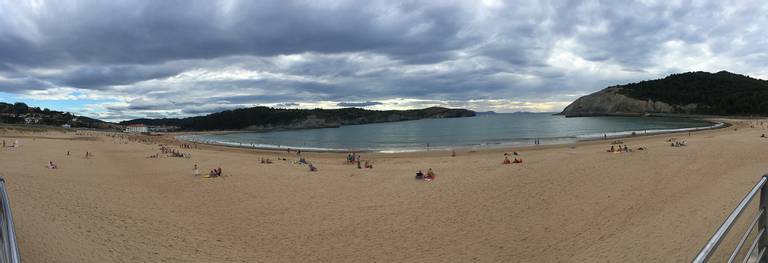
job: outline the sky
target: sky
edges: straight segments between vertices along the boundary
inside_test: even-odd
[[[519,111],[556,112],[578,97],[614,85],[659,78],[676,72],[725,70],[768,80],[768,1],[577,1],[559,0],[505,1],[491,0],[441,1],[314,0],[310,1],[230,0],[217,1],[131,0],[91,1],[0,0],[0,101],[26,103],[110,121],[138,118],[185,117],[256,105],[287,108],[323,108],[360,107],[368,109],[410,109],[437,106],[464,108],[480,111],[514,112]]]

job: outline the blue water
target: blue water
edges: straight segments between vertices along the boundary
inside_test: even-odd
[[[535,139],[539,139],[542,144],[567,143],[583,139],[628,135],[633,131],[639,134],[652,133],[712,127],[713,123],[694,119],[661,117],[593,117],[567,118],[546,113],[516,113],[506,114],[482,115],[468,118],[428,119],[413,121],[345,126],[338,128],[312,129],[258,133],[235,133],[180,136],[187,140],[227,145],[261,148],[320,150],[325,151],[365,150],[386,152],[419,151],[429,149],[475,148],[532,145]]]

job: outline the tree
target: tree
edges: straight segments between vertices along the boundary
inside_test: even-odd
[[[29,108],[27,105],[27,104],[21,102],[17,102],[13,105],[14,113],[19,114],[25,114],[29,112]]]

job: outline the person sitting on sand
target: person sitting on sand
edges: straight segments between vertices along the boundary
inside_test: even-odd
[[[300,157],[299,161],[297,162],[300,164],[307,164],[307,162],[304,157]]]
[[[512,163],[519,164],[523,162],[521,158],[520,159],[516,158],[515,157]]]
[[[610,149],[606,151],[609,152],[614,152],[615,150],[615,149],[614,145],[611,145]]]
[[[436,177],[436,175],[431,168],[429,168],[427,174],[424,178],[425,180],[430,181],[435,179]]]
[[[420,169],[416,174],[415,179],[420,180],[424,179],[424,175]]]
[[[308,164],[309,170],[310,172],[314,172],[318,171],[317,167],[316,167],[311,163]]]
[[[627,146],[628,145],[624,145],[624,150],[623,148],[624,152],[629,152],[629,150]]]
[[[47,167],[50,169],[57,169],[57,165],[51,161],[49,161],[49,163]]]
[[[505,156],[503,163],[504,164],[511,164],[511,162],[509,158]]]
[[[372,163],[371,165],[370,162],[367,160],[366,159],[364,167],[368,169],[372,169],[373,167]]]

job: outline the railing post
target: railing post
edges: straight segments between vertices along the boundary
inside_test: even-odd
[[[760,233],[760,230],[765,229],[768,224],[768,188],[768,183],[762,186],[759,205],[758,211],[763,211],[759,218],[758,223],[757,233]],[[768,248],[768,232],[759,237],[758,245],[756,251],[757,256],[763,249]],[[768,261],[766,258],[762,258],[759,263],[768,263]],[[768,173],[762,176],[768,178]]]

